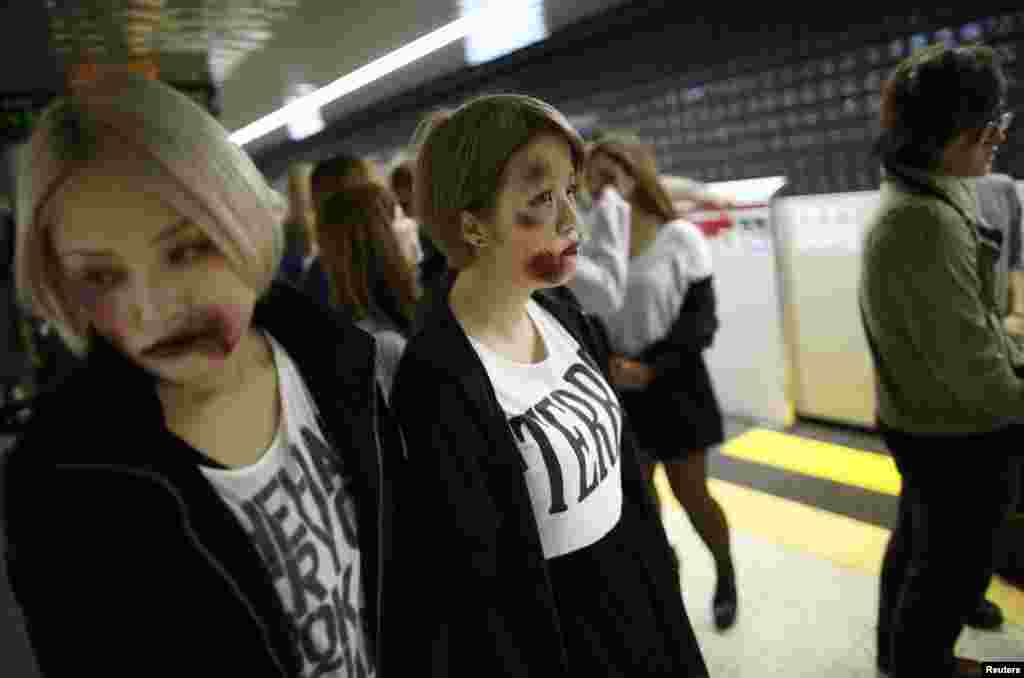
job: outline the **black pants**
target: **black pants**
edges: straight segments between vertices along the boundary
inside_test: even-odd
[[[953,650],[969,612],[977,606],[987,588],[992,572],[996,534],[1018,496],[1020,481],[1020,450],[1024,449],[1024,426],[1015,426],[992,433],[950,436],[922,436],[896,432],[882,426],[882,434],[902,477],[898,524],[889,541],[881,575],[878,629],[879,655],[889,653],[893,678],[917,676],[948,676],[952,674]]]

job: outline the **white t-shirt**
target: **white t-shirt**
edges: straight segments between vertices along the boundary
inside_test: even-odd
[[[326,443],[317,418],[316,407],[300,374],[281,346],[270,337],[282,400],[282,422],[271,446],[256,464],[238,469],[200,468],[241,522],[269,568],[278,594],[294,625],[300,653],[304,660],[303,677],[351,678],[376,675],[365,632],[366,616],[354,500],[347,490],[340,455]]]
[[[581,246],[576,275],[568,284],[587,312],[598,314],[605,323],[614,351],[630,356],[638,356],[651,345],[664,338],[674,324],[691,283],[711,276],[713,272],[712,252],[707,239],[697,226],[683,219],[674,220],[661,226],[654,241],[638,256],[629,258],[631,231],[631,208],[613,187],[606,187],[596,202],[590,215],[589,230],[592,236]]]
[[[526,308],[544,343],[547,355],[543,361],[533,364],[514,362],[497,354],[475,339],[471,340],[486,369],[523,458],[525,477],[538,527],[545,558],[552,559],[592,545],[610,532],[620,519],[622,508],[620,449],[622,418],[621,406],[615,393],[600,373],[583,359],[581,349],[570,333],[551,315],[531,300]]]
[[[637,356],[651,345],[665,337],[677,319],[690,284],[712,275],[712,255],[707,239],[697,226],[685,220],[677,220],[663,224],[654,241],[640,254],[630,259],[623,305],[616,312],[602,315],[608,329],[611,341],[616,350],[626,355]]]

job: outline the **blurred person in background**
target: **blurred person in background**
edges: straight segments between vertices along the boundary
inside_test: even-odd
[[[648,171],[655,174],[676,210],[677,214],[682,215],[695,210],[705,210],[724,211],[736,206],[735,201],[729,197],[713,191],[705,184],[699,181],[678,175],[658,173],[655,147],[628,129],[595,129],[591,139],[593,143],[605,138],[616,140],[632,148],[637,161],[644,164]]]
[[[310,183],[311,166],[304,164],[296,164],[288,172],[288,195],[289,211],[283,226],[285,234],[285,249],[278,276],[286,281],[295,285],[300,285],[311,261],[317,255],[316,228],[316,215],[313,204]]]
[[[964,624],[976,613],[991,577],[996,536],[1020,491],[1020,442],[1024,434],[1024,352],[1007,331],[996,285],[996,272],[1006,239],[979,214],[976,179],[990,173],[997,148],[1006,141],[1014,113],[1006,108],[1007,81],[994,49],[979,45],[950,48],[939,44],[917,51],[898,65],[881,88],[880,134],[873,149],[882,161],[884,175],[879,204],[866,229],[859,287],[860,312],[875,370],[878,427],[902,478],[898,522],[888,541],[880,580],[877,652],[878,670],[896,678],[982,676],[980,663],[953,655]]]
[[[383,177],[376,164],[368,158],[357,156],[347,153],[338,153],[316,164],[309,181],[311,199],[316,222],[316,235],[314,242],[319,238],[318,231],[324,202],[334,193],[369,183],[385,185]],[[330,285],[319,256],[318,252],[315,248],[312,255],[307,257],[304,270],[299,285],[302,290],[321,304],[330,306]]]
[[[1024,263],[1022,235],[1022,208],[1020,195],[1015,181],[1010,175],[994,173],[974,179],[977,196],[979,217],[990,227],[1002,233],[1002,249],[997,263],[995,285],[997,306],[1008,330],[1016,336],[1024,337]]]
[[[375,336],[379,349],[378,374],[386,394],[390,395],[392,381],[409,334],[419,295],[414,256],[410,251],[409,239],[416,239],[416,233],[405,226],[397,201],[385,187],[375,183],[366,183],[331,194],[322,205],[319,229],[320,261],[329,281],[331,306],[342,312],[360,327]]]
[[[401,236],[404,251],[417,267],[417,278],[419,278],[419,267],[424,258],[423,246],[418,223],[415,219],[415,207],[412,195],[413,185],[414,158],[402,153],[388,175],[391,191],[396,200],[400,210],[399,219],[401,219],[399,230],[404,231]]]
[[[376,163],[371,159],[342,152],[316,163],[310,179],[310,186],[315,211],[319,214],[322,204],[331,194],[350,187],[370,183],[387,185]]]
[[[414,159],[402,153],[389,174],[389,181],[391,189],[406,215],[415,219],[415,207],[412,195],[413,189],[413,181]]]
[[[592,212],[590,241],[581,249],[576,277],[569,284],[585,308],[603,319],[615,355],[611,375],[634,425],[641,448],[648,454],[647,477],[653,483],[655,465],[662,462],[671,488],[714,560],[717,578],[712,604],[715,626],[723,631],[735,623],[738,603],[728,524],[721,506],[708,490],[707,461],[709,450],[725,441],[723,418],[702,353],[710,345],[717,326],[710,247],[700,229],[679,217],[664,187],[659,180],[649,150],[631,139],[606,135],[589,147],[584,176],[596,201]]]

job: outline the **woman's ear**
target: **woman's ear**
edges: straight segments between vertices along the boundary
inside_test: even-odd
[[[465,242],[477,249],[484,247],[488,241],[488,235],[485,228],[478,218],[468,211],[463,211],[460,215],[462,236]]]

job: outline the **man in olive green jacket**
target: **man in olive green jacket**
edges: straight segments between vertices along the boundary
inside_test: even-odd
[[[878,668],[893,677],[982,675],[978,663],[954,657],[953,648],[967,618],[976,610],[991,576],[994,537],[1019,488],[1019,452],[1024,442],[1024,352],[1006,331],[995,291],[995,272],[1004,238],[978,218],[973,178],[990,173],[997,146],[1005,140],[1013,114],[1004,108],[1006,82],[992,49],[977,46],[951,49],[937,44],[914,55],[899,66],[883,87],[880,137],[876,148],[885,169],[880,203],[866,234],[859,294],[860,310],[875,365],[878,425],[902,477],[899,520],[888,545],[881,578],[878,635]],[[963,532],[952,528],[960,521],[969,527]]]

